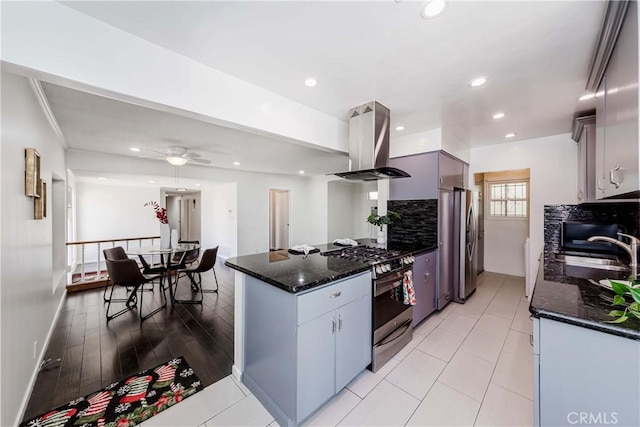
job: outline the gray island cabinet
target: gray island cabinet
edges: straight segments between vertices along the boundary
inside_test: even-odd
[[[288,292],[250,276],[245,277],[244,314],[244,369],[242,380],[281,425],[298,425],[336,394],[371,363],[372,274],[368,271],[297,293]]]

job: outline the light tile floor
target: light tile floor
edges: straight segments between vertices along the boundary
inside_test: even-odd
[[[483,272],[479,277],[478,289],[465,305],[451,303],[443,310],[434,314],[415,329],[413,340],[377,373],[365,371],[308,420],[304,426],[472,426],[529,426],[533,424],[532,375],[532,349],[529,339],[532,327],[524,290],[524,278]],[[277,426],[273,418],[249,391],[233,377],[229,376],[145,422],[144,426]]]

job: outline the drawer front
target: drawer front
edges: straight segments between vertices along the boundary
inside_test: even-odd
[[[372,281],[370,271],[357,276],[353,276],[339,282],[317,289],[313,289],[297,297],[297,324],[301,325],[313,319],[366,295],[370,295],[372,290]]]

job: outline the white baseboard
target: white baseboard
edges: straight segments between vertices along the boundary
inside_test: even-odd
[[[24,396],[16,419],[14,423],[16,426],[20,424],[24,416],[29,399],[33,391],[34,386],[47,348],[56,325],[58,319],[67,296],[67,292],[65,288],[53,319],[49,330],[43,344],[31,377],[28,388]]]
[[[234,364],[232,367],[232,375],[239,381],[243,380],[242,379],[242,373],[236,365]]]

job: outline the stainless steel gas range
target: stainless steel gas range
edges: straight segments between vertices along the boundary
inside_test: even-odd
[[[372,296],[372,326],[372,363],[370,368],[374,373],[389,360],[411,340],[413,331],[412,327],[413,307],[403,302],[403,280],[406,272],[411,271],[413,267],[414,257],[404,252],[389,250],[377,247],[363,245],[324,252],[321,255],[340,257],[368,263],[372,266]]]

